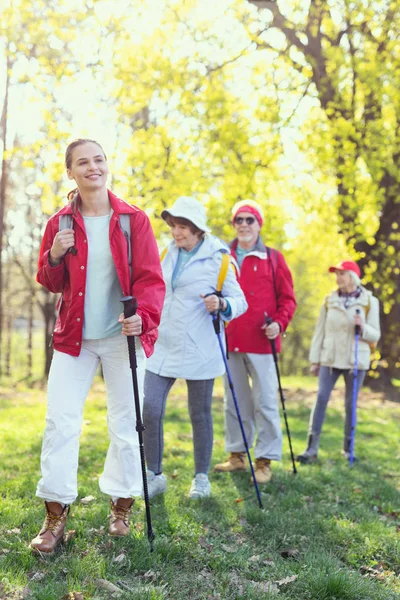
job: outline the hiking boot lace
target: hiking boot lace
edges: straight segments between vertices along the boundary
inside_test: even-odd
[[[65,518],[64,511],[59,515],[49,512],[47,512],[43,526],[42,531],[50,530],[54,537],[57,533],[57,531]]]
[[[256,469],[262,469],[265,467],[270,467],[270,459],[263,458],[260,458],[256,459]]]
[[[125,507],[115,504],[111,504],[111,522],[113,523],[117,521],[118,520],[122,520],[126,526],[128,526],[131,509],[131,506],[127,507]]]

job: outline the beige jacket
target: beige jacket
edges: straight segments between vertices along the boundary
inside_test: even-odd
[[[365,370],[369,369],[371,349],[368,343],[376,343],[380,337],[379,310],[379,300],[363,287],[360,295],[346,310],[337,291],[332,292],[326,299],[321,309],[312,340],[309,356],[309,360],[313,363],[340,369],[350,369],[354,367],[355,347],[355,336],[354,317],[356,313],[356,309],[360,309],[360,315],[363,321],[362,335],[360,336],[358,350],[358,369]]]

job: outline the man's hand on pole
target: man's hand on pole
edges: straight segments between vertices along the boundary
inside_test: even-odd
[[[264,328],[265,334],[268,338],[268,339],[273,340],[277,338],[279,336],[280,332],[280,327],[278,323],[274,321],[273,321],[269,324],[264,324],[262,327],[263,330]]]

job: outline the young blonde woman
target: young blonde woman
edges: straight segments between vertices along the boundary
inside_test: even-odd
[[[47,553],[52,553],[62,539],[69,508],[78,495],[77,478],[79,443],[84,403],[99,363],[101,363],[107,391],[107,414],[110,443],[100,483],[100,490],[111,497],[111,516],[109,530],[110,535],[124,536],[129,534],[129,518],[134,496],[140,496],[142,489],[141,470],[131,373],[125,336],[136,336],[139,387],[142,394],[146,357],[152,354],[165,293],[157,246],[148,218],[142,210],[126,203],[107,189],[108,164],[103,148],[94,140],[80,139],[70,144],[66,150],[65,163],[68,177],[76,183],[77,188],[71,196],[71,202],[48,220],[41,246],[37,281],[53,293],[61,293],[61,301],[54,332],[54,353],[49,375],[47,412],[41,459],[42,476],[37,487],[37,496],[45,501],[46,518],[38,535],[31,542],[31,548]],[[137,314],[124,320],[120,298],[129,295],[135,296],[138,302]],[[129,220],[131,235],[126,236],[121,225],[123,217]],[[60,217],[70,219],[70,227],[60,230]],[[129,262],[128,242],[131,246],[131,266]]]
[[[310,349],[311,373],[319,377],[319,386],[317,400],[311,412],[307,448],[297,459],[300,463],[307,464],[316,460],[319,448],[321,432],[330,395],[339,377],[343,375],[345,383],[345,398],[344,455],[348,458],[350,450],[353,380],[353,373],[355,354],[355,325],[361,328],[358,352],[357,390],[360,391],[370,363],[371,345],[376,343],[380,337],[379,310],[379,300],[361,285],[359,266],[355,262],[347,260],[329,268],[330,272],[335,273],[338,288],[329,295],[321,308]]]

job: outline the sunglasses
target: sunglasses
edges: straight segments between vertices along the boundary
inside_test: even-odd
[[[245,221],[247,225],[252,225],[255,221],[256,220],[255,217],[249,216],[251,217],[235,217],[234,219],[234,223],[240,225]]]

